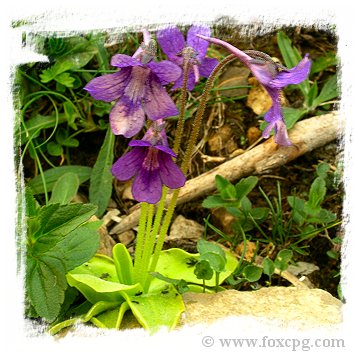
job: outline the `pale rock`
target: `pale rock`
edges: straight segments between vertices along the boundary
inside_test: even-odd
[[[291,287],[269,287],[254,291],[246,291],[228,290],[214,294],[190,293],[184,293],[183,298],[185,303],[186,309],[181,320],[181,325],[192,325],[200,323],[210,324],[220,319],[233,316],[238,317],[246,316],[260,319],[264,321],[269,320],[284,327],[296,327],[302,329],[338,324],[342,323],[342,312],[341,314],[342,303],[326,291],[319,289],[307,289]]]

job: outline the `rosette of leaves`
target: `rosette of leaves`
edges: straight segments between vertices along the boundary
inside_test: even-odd
[[[133,264],[129,253],[123,244],[119,243],[113,247],[113,258],[97,254],[89,261],[69,272],[66,277],[69,285],[80,291],[86,300],[80,308],[72,309],[67,315],[68,319],[53,325],[50,331],[53,335],[64,328],[79,322],[86,323],[90,322],[98,327],[120,329],[126,311],[130,310],[140,325],[150,332],[154,332],[164,326],[172,330],[179,321],[181,314],[185,309],[181,293],[189,290],[202,292],[201,281],[195,274],[195,265],[199,260],[200,254],[191,254],[176,248],[162,251],[156,269],[156,273],[152,273],[152,280],[148,291],[144,291],[140,283],[135,283],[133,279]],[[219,275],[219,282],[223,282],[234,270],[237,265],[236,259],[231,253],[225,252],[225,264]],[[211,287],[215,285],[215,276],[205,280],[205,284]]]

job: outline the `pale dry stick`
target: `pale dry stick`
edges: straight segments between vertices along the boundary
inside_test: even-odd
[[[215,176],[220,175],[231,181],[234,181],[247,176],[264,174],[275,168],[285,164],[304,154],[335,140],[342,135],[343,119],[337,111],[327,114],[306,119],[296,123],[293,129],[289,131],[289,136],[294,145],[288,147],[284,147],[277,145],[272,137],[263,143],[244,153],[225,162],[211,170],[201,175],[186,182],[185,186],[181,190],[176,204],[181,204],[211,193],[215,190]],[[111,230],[110,234],[120,233],[130,229],[136,226],[139,220],[140,212],[139,206],[133,211]]]

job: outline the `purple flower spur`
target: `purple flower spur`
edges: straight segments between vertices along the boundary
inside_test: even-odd
[[[135,200],[152,204],[156,203],[160,200],[162,193],[162,184],[172,189],[181,188],[185,183],[186,179],[181,170],[173,160],[172,157],[176,157],[175,152],[169,148],[162,119],[152,123],[142,140],[132,140],[128,145],[134,148],[124,155],[115,162],[112,168],[113,175],[120,181],[125,181],[134,177],[132,189],[132,194]]]
[[[258,80],[266,89],[272,100],[272,105],[268,112],[265,114],[264,119],[268,124],[262,134],[264,138],[268,138],[274,128],[275,132],[274,140],[277,144],[287,146],[293,145],[288,137],[286,126],[282,115],[281,100],[281,90],[286,86],[292,84],[298,84],[305,80],[309,73],[312,61],[308,58],[308,54],[301,60],[297,66],[289,69],[273,61],[271,57],[262,52],[250,50],[244,52],[224,41],[214,38],[210,38],[203,35],[197,36],[208,41],[224,47],[236,56],[242,62],[246,65]]]
[[[95,78],[88,83],[85,88],[95,99],[107,102],[118,100],[110,112],[110,124],[112,131],[115,135],[122,135],[128,138],[132,137],[140,131],[144,124],[146,114],[150,120],[155,120],[173,116],[178,114],[178,109],[168,94],[163,86],[178,79],[181,75],[181,68],[177,65],[167,60],[159,62],[155,62],[156,46],[156,42],[151,39],[148,31],[143,31],[144,42],[134,55],[130,56],[123,54],[114,55],[111,60],[111,65],[121,69],[117,72],[112,74],[108,74]]]
[[[175,63],[182,68],[184,64],[184,58],[187,58],[191,62],[188,78],[187,89],[191,91],[199,80],[199,76],[208,77],[218,62],[217,59],[207,58],[206,55],[208,46],[208,42],[201,39],[195,35],[200,34],[209,37],[211,32],[209,27],[201,25],[192,25],[187,33],[187,38],[186,43],[182,32],[175,26],[171,26],[157,32],[157,41],[169,60]],[[174,84],[173,89],[181,88],[183,84],[183,73]]]

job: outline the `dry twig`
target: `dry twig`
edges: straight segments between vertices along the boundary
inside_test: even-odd
[[[302,155],[326,144],[336,139],[342,132],[342,122],[339,112],[334,112],[299,121],[289,133],[289,136],[294,145],[289,147],[282,147],[276,144],[272,138],[248,151],[223,163],[211,170],[201,175],[186,182],[185,186],[181,189],[177,204],[181,204],[211,193],[215,190],[215,175],[221,175],[232,182],[248,175],[259,175],[268,173],[271,170],[297,158]],[[140,213],[140,205],[135,205],[132,210],[133,211],[111,230],[111,234],[123,232],[137,225]]]

